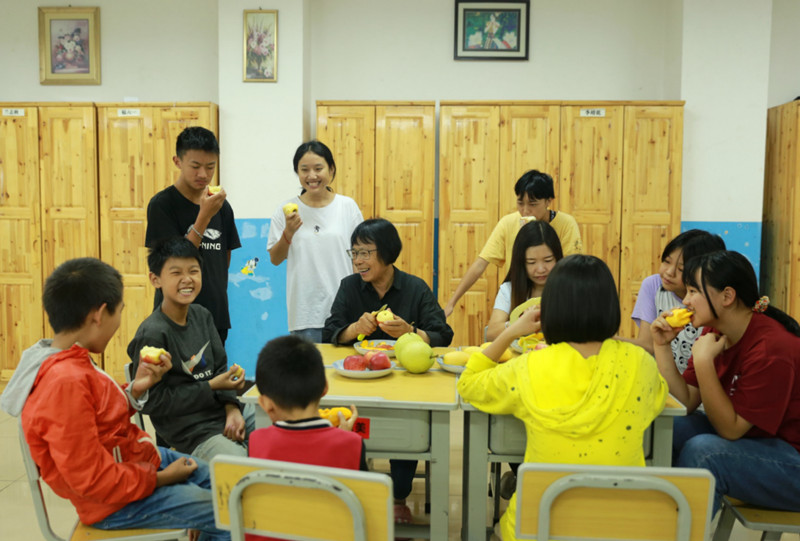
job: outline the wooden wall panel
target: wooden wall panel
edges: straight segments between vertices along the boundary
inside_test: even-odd
[[[561,134],[560,180],[556,195],[556,209],[564,211],[574,216],[580,227],[585,253],[597,256],[607,263],[615,279],[619,279],[620,242],[622,209],[623,106],[607,105],[597,107],[573,105],[562,107]],[[601,109],[605,116],[581,116],[581,109]]]
[[[638,333],[638,329],[630,318],[642,280],[656,271],[660,262],[660,256],[666,243],[680,232],[681,211],[682,121],[682,107],[672,106],[625,106],[625,114],[622,207],[624,211],[621,234],[621,261],[619,279],[619,286],[622,320],[620,334],[631,337]]]
[[[516,195],[513,188],[521,175],[532,169],[537,169],[551,175],[556,183],[559,177],[560,105],[508,105],[500,107],[500,154],[499,213],[501,217],[516,210]],[[554,205],[558,208],[558,199]]]
[[[96,145],[97,136],[95,110],[93,105],[67,107],[47,106],[39,107],[41,206],[42,210],[43,276],[48,276],[60,264],[67,260],[78,257],[99,257],[97,164]]]
[[[38,123],[38,112],[36,107],[19,107],[13,104],[0,104],[0,108],[15,110],[0,112],[0,296],[3,300],[0,316],[0,378],[6,380],[10,378],[19,361],[22,352],[46,334],[43,323],[40,225],[40,207]]]
[[[439,252],[439,302],[443,307],[452,295],[461,279],[476,258],[498,220],[500,118],[498,106],[448,106],[440,107]],[[486,272],[459,301],[448,321],[455,332],[453,343],[459,345],[479,345],[482,341],[483,333],[496,293],[497,269],[491,264]]]
[[[396,264],[400,269],[424,279],[429,286],[433,287],[433,261],[435,174],[435,111],[433,106],[377,106],[375,114],[376,122],[375,157],[375,214],[392,222],[397,228],[403,243],[403,249]]]
[[[375,216],[376,210],[374,205],[375,193],[375,107],[370,105],[317,105],[317,139],[326,144],[332,151],[337,167],[333,188],[336,192],[353,198],[359,206],[365,219]]]

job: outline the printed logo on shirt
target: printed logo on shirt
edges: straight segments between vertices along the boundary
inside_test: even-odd
[[[187,374],[192,375],[197,379],[206,374],[194,374],[195,368],[207,368],[207,363],[204,354],[204,352],[210,343],[208,340],[200,350],[187,361],[182,361],[182,365],[183,369]]]
[[[732,397],[736,391],[736,387],[738,380],[740,376],[741,375],[737,374],[735,375],[734,375],[731,381],[730,388],[728,395]]]
[[[205,236],[212,240],[216,240],[220,238],[222,234],[221,232],[215,229],[211,228],[207,228],[204,233],[204,237]]]

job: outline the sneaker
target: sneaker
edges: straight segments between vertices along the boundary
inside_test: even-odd
[[[500,497],[506,500],[510,499],[512,497],[516,490],[517,479],[515,473],[512,471],[506,471],[502,476],[499,485],[499,493]]]

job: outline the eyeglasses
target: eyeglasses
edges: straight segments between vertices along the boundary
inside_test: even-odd
[[[366,260],[370,259],[372,253],[377,251],[377,249],[373,249],[369,250],[360,250],[356,251],[352,250],[346,250],[346,252],[350,258],[354,261],[360,258]]]

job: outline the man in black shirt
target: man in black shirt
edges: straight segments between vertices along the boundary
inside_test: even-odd
[[[160,239],[184,235],[199,248],[202,256],[203,287],[195,302],[207,308],[212,314],[216,327],[224,346],[230,326],[227,292],[228,270],[232,250],[241,246],[232,208],[226,200],[226,192],[222,189],[217,193],[210,193],[209,187],[214,175],[219,157],[219,145],[213,133],[203,127],[188,127],[177,137],[176,154],[172,159],[181,172],[174,184],[158,193],[150,200],[147,210],[147,226],[145,244],[149,249]],[[154,307],[160,306],[162,299],[160,290],[156,290]]]

